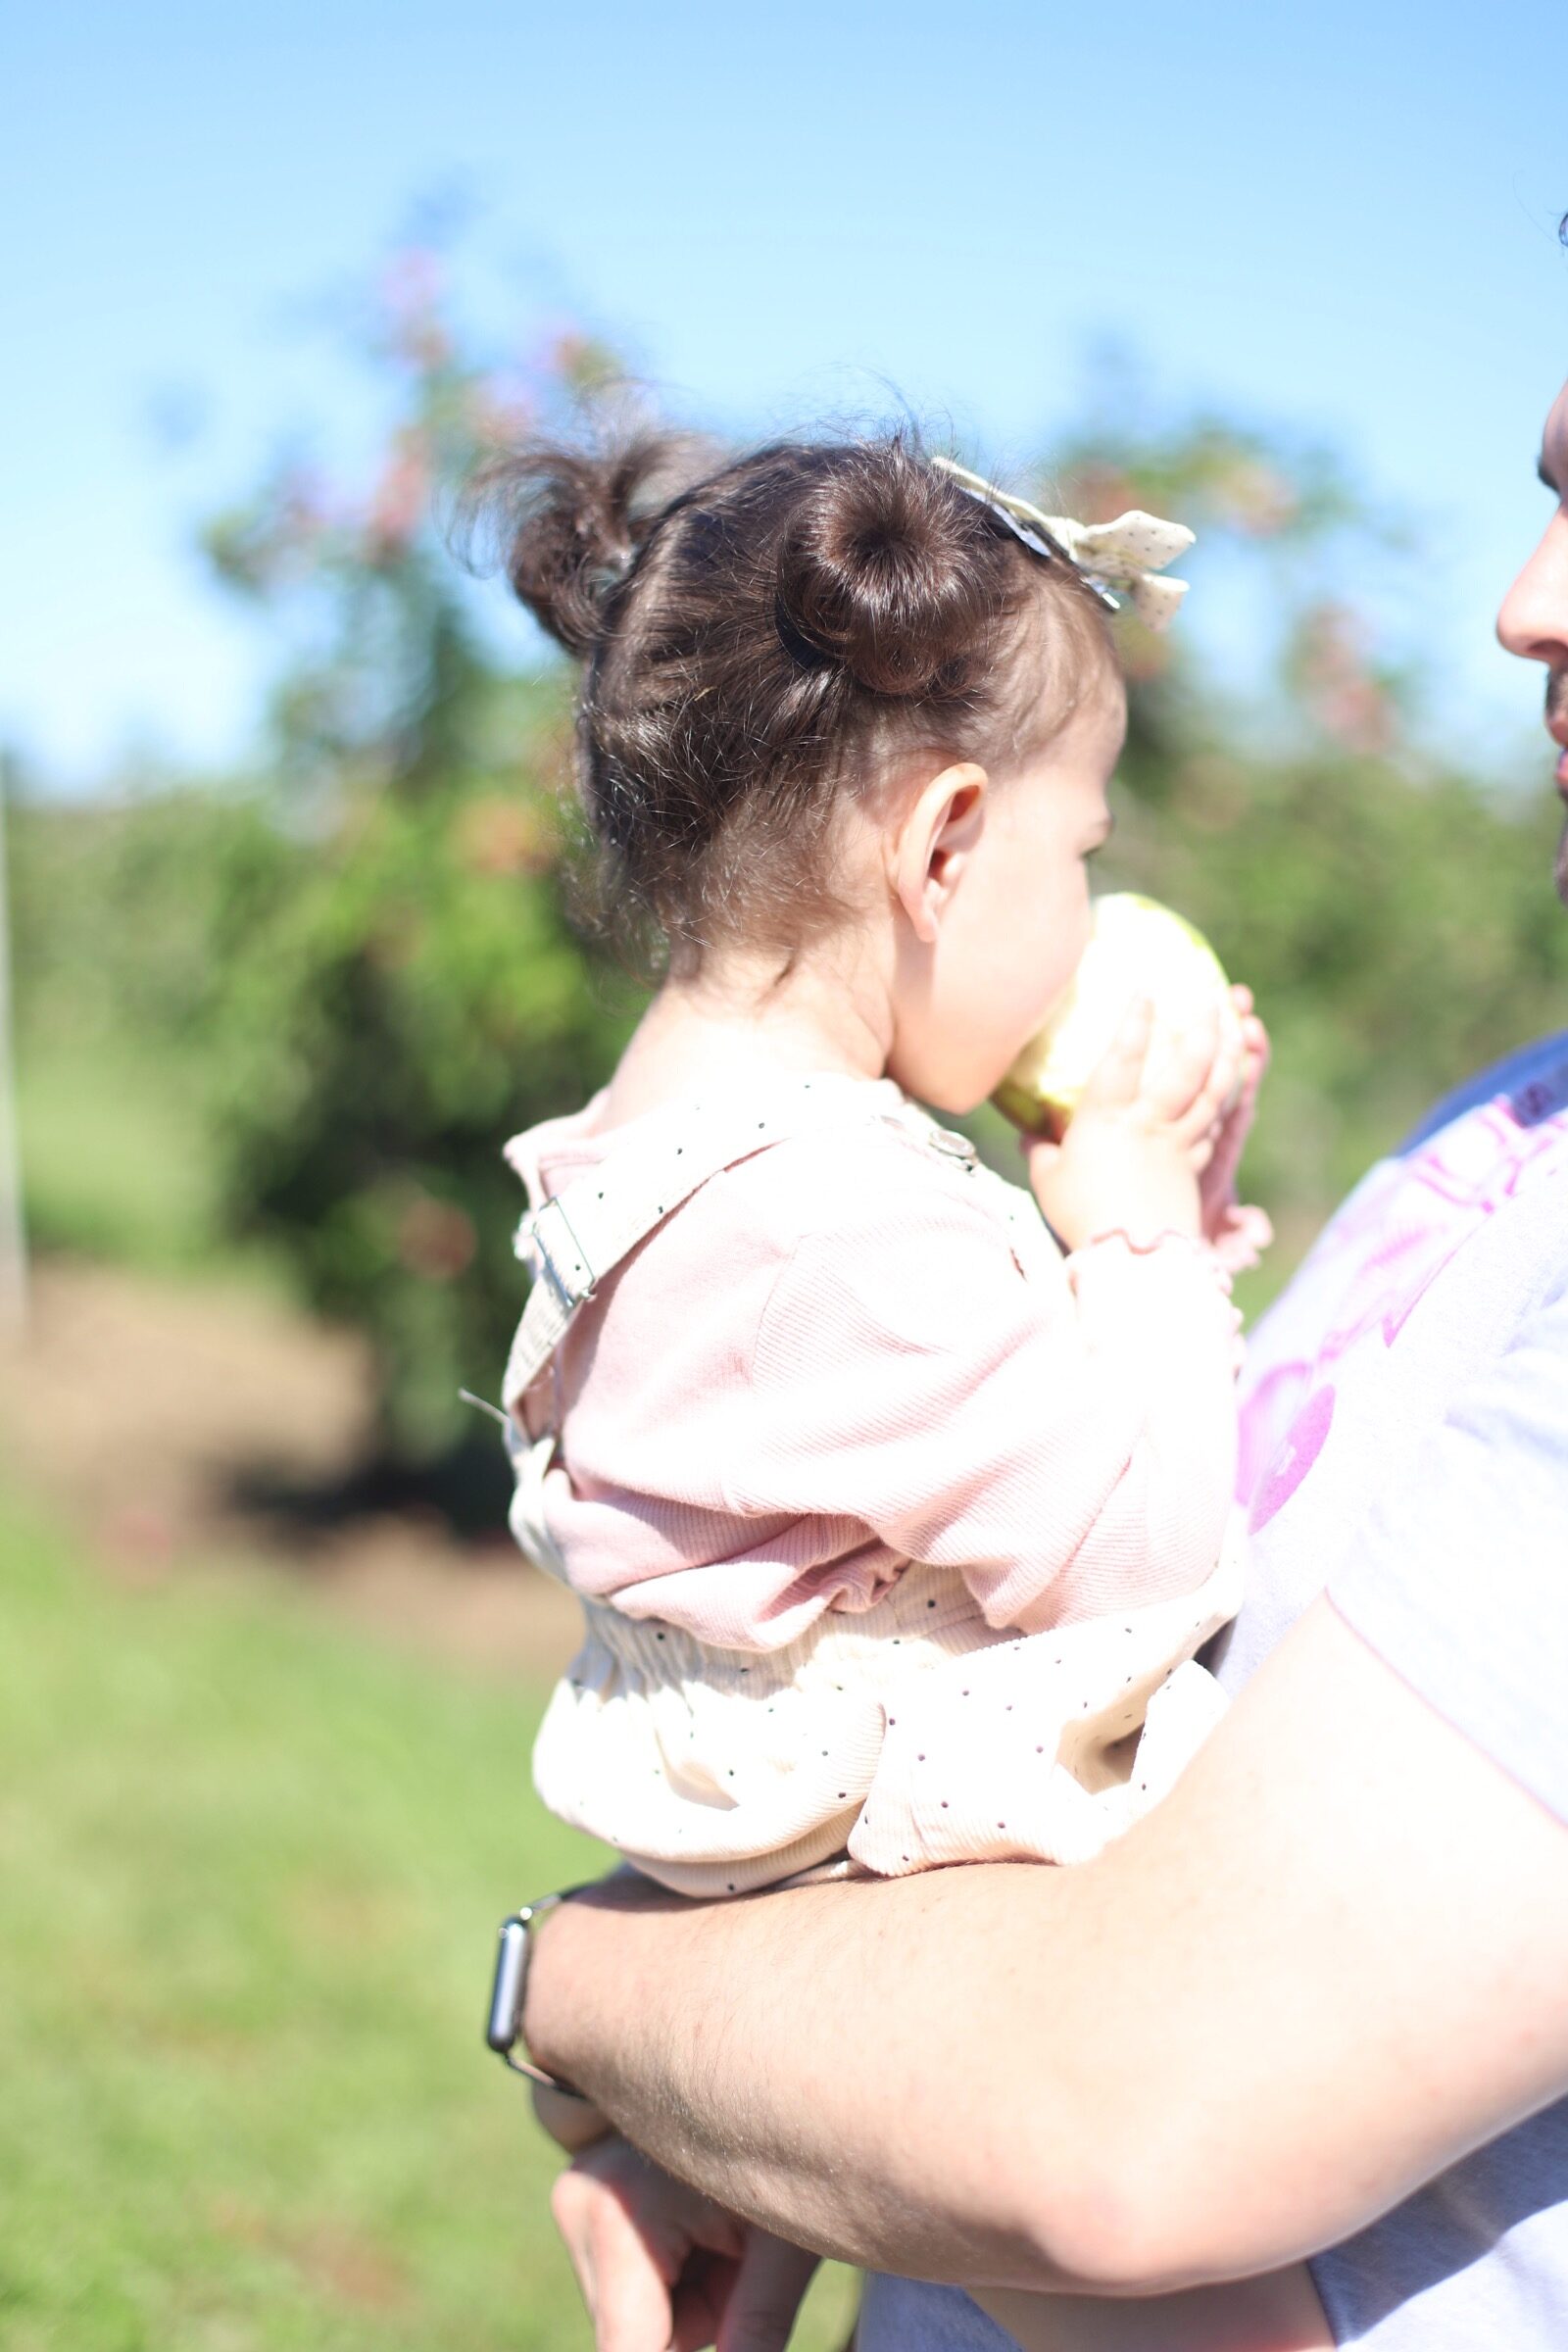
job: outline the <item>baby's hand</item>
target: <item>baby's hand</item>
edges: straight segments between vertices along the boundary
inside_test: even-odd
[[[818,2259],[752,2228],[717,2204],[665,2176],[622,2138],[610,2136],[584,2151],[555,2184],[552,2212],[567,2248],[594,2328],[596,2352],[698,2352],[716,2343],[719,2352],[782,2352]]]
[[[1273,1238],[1271,1224],[1263,1209],[1239,1203],[1236,1179],[1244,1148],[1254,1117],[1258,1094],[1270,1058],[1270,1043],[1263,1023],[1254,1011],[1251,991],[1239,985],[1230,992],[1241,1027],[1242,1078],[1237,1097],[1223,1115],[1212,1155],[1199,1180],[1203,1235],[1234,1273],[1255,1265]]]
[[[1228,1102],[1242,1074],[1245,1046],[1240,1019],[1222,1017],[1219,1008],[1172,1039],[1153,1045],[1153,1006],[1144,1000],[1132,1005],[1114,1042],[1091,1077],[1063,1138],[1028,1147],[1031,1183],[1043,1211],[1071,1249],[1100,1233],[1121,1229],[1136,1243],[1172,1231],[1198,1237],[1204,1231],[1200,1178],[1213,1157]]]

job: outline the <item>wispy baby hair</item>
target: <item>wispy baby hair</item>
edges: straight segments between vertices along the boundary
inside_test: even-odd
[[[900,758],[920,750],[1001,766],[1055,731],[1111,660],[1102,608],[1072,565],[1033,559],[988,511],[926,462],[914,434],[903,429],[858,440],[778,442],[734,460],[682,436],[652,432],[577,444],[531,442],[486,467],[469,503],[519,599],[583,667],[577,718],[580,792],[601,860],[599,899],[629,929],[662,942],[674,968],[694,968],[708,949],[736,940],[787,956],[843,910],[831,883],[834,822],[847,797],[874,791]]]

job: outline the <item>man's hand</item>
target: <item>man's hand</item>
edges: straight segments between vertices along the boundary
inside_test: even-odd
[[[530,2086],[535,2119],[546,2132],[567,2154],[573,2156],[613,2132],[613,2126],[588,2099],[559,2091],[535,2081]]]
[[[802,2297],[818,2260],[747,2224],[710,2199],[668,2178],[620,2137],[611,2136],[585,2150],[556,2183],[551,2203],[595,2329],[596,2352],[698,2352],[716,2343],[719,2352],[784,2352]]]

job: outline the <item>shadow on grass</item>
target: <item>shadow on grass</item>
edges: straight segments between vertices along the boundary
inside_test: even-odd
[[[265,1462],[236,1464],[225,1480],[224,1502],[238,1514],[263,1523],[270,1534],[309,1548],[311,1543],[351,1531],[358,1523],[396,1515],[438,1520],[444,1532],[461,1544],[483,1544],[505,1539],[513,1476],[499,1434],[486,1423],[430,1462],[416,1465],[375,1454],[342,1472],[315,1479],[297,1477]]]

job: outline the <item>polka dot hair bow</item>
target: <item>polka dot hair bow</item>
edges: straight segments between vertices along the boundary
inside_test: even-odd
[[[929,461],[968,495],[987,506],[1025,546],[1046,560],[1065,557],[1081,570],[1114,610],[1118,602],[1111,589],[1123,591],[1146,625],[1156,631],[1168,627],[1189,588],[1187,581],[1154,577],[1195,543],[1195,533],[1187,527],[1134,509],[1105,523],[1087,525],[1069,517],[1050,515],[945,457],[937,455]]]

